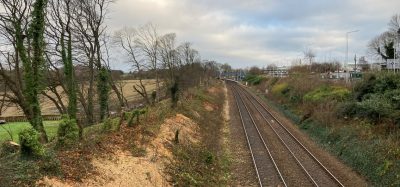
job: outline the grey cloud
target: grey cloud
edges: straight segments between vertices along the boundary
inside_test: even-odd
[[[400,7],[400,1],[394,0],[379,1],[375,0],[341,0],[337,1],[327,0],[307,0],[301,1],[289,0],[165,0],[120,0],[113,5],[108,23],[111,31],[126,26],[136,27],[151,22],[157,25],[161,33],[176,32],[179,40],[193,42],[205,59],[214,59],[218,61],[231,63],[235,67],[246,67],[254,65],[265,66],[269,63],[276,63],[289,64],[288,59],[297,58],[306,47],[314,48],[320,60],[327,56],[337,59],[343,60],[346,42],[345,33],[350,30],[359,29],[359,33],[353,33],[350,38],[350,54],[356,53],[360,56],[366,54],[366,45],[370,39],[387,28],[387,24],[392,14],[399,13],[396,7]],[[115,66],[125,66],[120,63]]]

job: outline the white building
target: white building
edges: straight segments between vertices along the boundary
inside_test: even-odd
[[[264,70],[264,74],[265,74],[271,77],[288,77],[289,74],[288,69],[289,71],[289,67],[285,66],[280,66],[282,67],[270,67]]]

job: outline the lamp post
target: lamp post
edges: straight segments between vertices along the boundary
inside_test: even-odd
[[[346,68],[348,61],[348,51],[349,45],[348,40],[350,32],[351,33],[357,32],[360,30],[354,30],[352,31],[346,32],[346,43],[347,41],[346,50],[346,60],[344,64],[344,68]]]
[[[398,41],[400,34],[400,27],[397,31],[396,36],[396,43],[394,47],[395,47],[395,50],[394,59],[396,59],[396,55],[398,54],[398,47],[399,41]],[[396,66],[398,65],[400,68],[400,61],[398,57],[399,64],[396,64],[396,60],[394,60],[395,67],[394,67],[395,69],[395,73],[396,71]]]

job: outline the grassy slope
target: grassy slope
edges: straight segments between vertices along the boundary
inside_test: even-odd
[[[0,128],[0,143],[7,140],[11,140],[11,138],[8,133],[7,131],[9,131],[11,132],[13,137],[13,141],[17,142],[18,143],[19,141],[18,133],[22,131],[22,130],[30,127],[30,124],[27,122],[12,122],[2,125]],[[44,124],[46,132],[50,139],[56,136],[57,131],[58,129],[59,121],[45,121]]]
[[[276,103],[268,100],[268,103],[294,122],[315,141],[327,150],[339,158],[346,164],[367,178],[369,182],[377,186],[396,186],[400,185],[399,181],[400,177],[397,173],[399,166],[399,161],[388,160],[385,156],[384,150],[387,148],[384,144],[384,139],[379,137],[361,138],[358,132],[361,128],[366,128],[362,125],[358,125],[351,126],[347,125],[339,128],[331,128],[323,125],[311,120],[307,120],[301,124],[299,124],[300,116],[298,116],[288,109],[283,108]]]
[[[223,117],[223,105],[225,101],[222,82],[214,83],[214,87],[193,89],[190,93],[188,97],[191,98],[190,102],[183,102],[177,109],[177,111],[194,120],[200,127],[200,144],[186,145],[180,144],[173,146],[173,152],[175,160],[167,168],[167,172],[171,175],[172,183],[176,186],[227,186],[230,174],[229,172],[230,162],[229,156],[226,151],[222,141],[223,135],[224,118]],[[206,110],[204,106],[206,103],[212,106],[214,109],[210,111]]]
[[[394,149],[398,152],[394,154],[393,153],[390,136],[386,137],[382,137],[376,133],[374,131],[370,124],[361,122],[358,124],[350,124],[333,127],[326,126],[314,120],[307,120],[300,124],[301,117],[292,111],[292,108],[277,103],[267,98],[261,94],[257,94],[262,98],[271,106],[282,113],[296,124],[313,139],[326,149],[336,156],[345,163],[367,178],[370,183],[376,186],[400,186],[400,176],[398,172],[400,167],[400,160],[388,155],[400,155],[400,148]]]

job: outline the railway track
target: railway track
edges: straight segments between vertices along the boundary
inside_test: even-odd
[[[258,182],[259,186],[287,186],[276,164],[274,159],[259,130],[255,124],[255,122],[243,100],[240,99],[240,96],[236,90],[232,87],[242,124],[248,147],[250,152],[257,177]]]
[[[262,140],[269,153],[268,157],[272,158],[285,157],[285,159],[278,159],[276,163],[274,160],[275,171],[278,171],[282,178],[280,179],[287,178],[289,183],[283,182],[284,185],[295,186],[344,186],[298,139],[264,106],[257,97],[250,93],[244,88],[236,83],[230,82],[230,85],[234,94],[242,120],[242,124],[245,131],[245,135],[249,142],[249,136],[255,136],[247,132],[245,127],[252,125],[258,131],[258,135]],[[255,161],[253,152],[251,152],[258,179],[265,178],[257,171],[259,167]],[[265,183],[260,182],[260,186],[277,186],[270,181]],[[282,162],[289,162],[293,163],[290,168],[285,168],[285,163]],[[256,144],[252,145],[248,142],[250,150],[255,149]],[[251,118],[251,123],[250,123],[242,118]],[[248,116],[243,115],[244,111],[247,111]],[[275,143],[274,146],[271,146],[273,141],[281,143]],[[270,140],[270,142],[265,143],[265,139]],[[257,123],[264,126],[257,126]],[[281,175],[280,170],[284,170]]]

